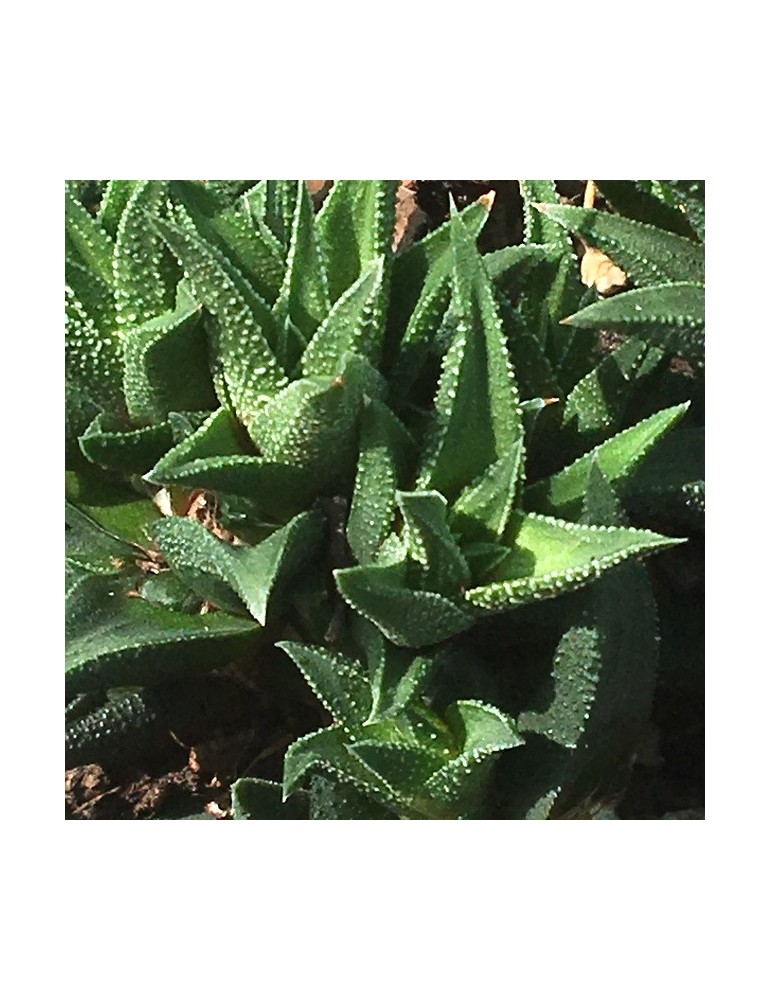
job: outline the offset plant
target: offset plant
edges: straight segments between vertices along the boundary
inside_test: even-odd
[[[703,362],[703,247],[680,206],[679,187],[597,182],[611,201],[670,227],[559,204],[554,183],[522,181],[526,242],[482,255],[476,246],[491,204],[483,198],[401,253],[392,252],[396,182],[337,181],[317,216],[304,182],[110,181],[92,216],[73,181],[66,194],[68,637],[66,679],[70,762],[117,757],[176,717],[196,734],[217,720],[243,724],[246,699],[230,664],[273,661],[281,675],[298,668],[332,720],[292,743],[285,755],[283,785],[244,777],[232,787],[236,818],[453,818],[496,815],[537,818],[564,813],[626,767],[650,705],[657,655],[657,610],[641,559],[683,540],[629,523],[628,510],[688,528],[703,509],[703,471],[679,475],[676,447],[664,466],[650,465],[681,430],[696,431],[680,381],[672,393],[672,356]],[[602,301],[582,287],[569,231],[611,256],[638,287]],[[518,630],[541,642],[528,664],[509,662],[506,652]],[[630,335],[612,354],[598,352],[596,330],[611,328]]]

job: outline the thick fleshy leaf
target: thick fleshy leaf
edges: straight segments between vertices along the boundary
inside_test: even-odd
[[[438,332],[450,305],[452,288],[451,276],[452,270],[452,248],[448,248],[431,267],[427,274],[415,307],[407,323],[390,376],[392,395],[399,400],[407,398],[410,389],[419,376],[434,346]]]
[[[248,426],[262,407],[286,384],[287,380],[270,345],[276,338],[275,321],[268,306],[257,295],[217,249],[207,244],[195,230],[181,228],[163,220],[157,220],[155,225],[190,277],[197,296],[218,319],[216,351],[228,391],[240,420]]]
[[[396,507],[396,489],[403,484],[411,453],[415,446],[402,424],[382,402],[370,399],[366,404],[362,416],[359,457],[353,494],[346,530],[346,537],[356,559],[363,564],[374,561],[376,553],[390,532]]]
[[[120,220],[115,245],[113,268],[118,323],[125,328],[140,325],[166,312],[171,305],[169,289],[161,271],[161,263],[165,250],[164,243],[157,231],[148,224],[148,216],[156,217],[166,195],[166,181],[141,181],[133,191]]]
[[[566,399],[562,423],[564,428],[569,428],[569,441],[585,448],[598,444],[610,434],[616,433],[620,428],[632,391],[636,387],[637,379],[654,367],[663,354],[656,348],[649,348],[639,339],[630,337],[581,379],[573,388]]]
[[[320,771],[325,775],[350,783],[358,790],[386,805],[399,808],[402,801],[396,790],[387,784],[378,774],[349,752],[345,737],[345,730],[340,726],[333,726],[301,737],[288,748],[285,756],[283,786],[285,798],[295,791],[311,773]]]
[[[178,485],[193,489],[200,489],[229,494],[251,501],[263,515],[281,520],[305,508],[318,495],[319,485],[309,481],[301,469],[247,455],[234,455],[195,459],[178,463],[168,457],[173,451],[164,456],[144,478],[149,482],[165,485]]]
[[[508,453],[488,468],[480,478],[465,489],[453,506],[450,517],[450,525],[466,541],[496,542],[503,534],[515,505],[519,486],[523,477],[523,443],[520,438]]]
[[[426,781],[444,765],[446,759],[441,753],[427,747],[411,746],[377,740],[360,740],[348,746],[349,752],[378,774],[408,802],[421,792]]]
[[[639,285],[649,285],[667,282],[702,282],[704,278],[704,248],[693,241],[650,225],[596,210],[563,205],[542,205],[538,208],[550,219],[586,240],[589,245],[604,252]]]
[[[114,331],[99,329],[71,288],[65,286],[65,370],[68,387],[79,397],[100,409],[118,413],[122,412],[124,407],[122,389],[123,366],[120,339]]]
[[[157,523],[155,533],[156,542],[173,570],[193,589],[227,610],[238,611],[239,601],[233,606],[236,595],[254,618],[265,626],[269,610],[305,560],[311,558],[322,537],[322,515],[318,512],[308,512],[297,517],[256,546],[231,545],[219,539],[198,522],[185,517],[166,517]]]
[[[391,243],[394,226],[397,182],[377,180],[337,180],[327,198],[317,218],[317,226],[326,264],[331,298],[334,303],[356,281],[367,264],[378,258],[391,255]]]
[[[168,472],[191,461],[209,458],[215,459],[223,456],[242,455],[246,450],[241,429],[231,412],[224,408],[220,408],[209,415],[193,433],[186,437],[165,454],[147,477],[151,481],[164,482],[163,476]]]
[[[191,308],[184,306],[126,331],[124,339],[124,391],[130,416],[136,423],[150,423],[165,420],[170,411],[202,410],[216,406],[208,361],[208,342],[201,320],[201,306]],[[185,371],[184,379],[179,378],[179,371]]]
[[[493,758],[504,750],[515,748],[524,742],[513,719],[493,706],[476,701],[459,701],[447,713],[449,725],[457,732],[461,749],[460,754],[437,771],[425,784],[424,793],[441,815],[464,815],[472,810],[483,794],[486,773]]]
[[[653,182],[654,193],[661,197],[669,204],[685,214],[697,236],[703,241],[705,234],[705,180],[666,180]]]
[[[94,464],[126,473],[142,475],[147,472],[170,447],[173,442],[171,426],[166,422],[128,431],[117,429],[113,422],[103,415],[98,415],[79,439],[82,452]]]
[[[495,567],[492,581],[466,592],[465,599],[472,606],[494,611],[560,595],[579,588],[603,573],[627,560],[650,555],[683,541],[683,539],[668,538],[651,531],[617,527],[586,526],[536,514],[526,514],[519,512],[512,521],[507,533],[512,541],[510,556]]]
[[[114,575],[143,554],[141,550],[114,533],[109,531],[70,501],[65,501],[65,531],[66,557],[68,562],[90,573]]]
[[[472,238],[456,214],[451,221],[454,259],[452,308],[459,321],[455,338],[445,358],[435,403],[435,418],[431,438],[418,480],[419,489],[437,489],[452,503],[462,489],[481,476],[487,468],[510,451],[522,437],[522,425],[518,405],[518,397],[492,284]]]
[[[231,787],[233,820],[301,820],[308,819],[308,801],[305,793],[300,792],[284,801],[281,784],[259,778],[239,778]]]
[[[280,323],[288,318],[292,320],[307,341],[331,309],[325,269],[316,237],[313,207],[307,186],[304,181],[297,181],[296,201],[283,283],[273,311]]]
[[[545,769],[532,758],[525,765],[530,773],[507,776],[522,788],[532,785],[531,774],[540,784],[532,791],[535,798],[552,788],[551,805],[560,815],[583,802],[602,798],[603,792],[616,790],[626,774],[650,716],[658,656],[658,636],[656,608],[645,567],[629,562],[576,598],[571,619],[581,623],[570,625],[560,639],[553,661],[551,677],[543,689],[545,710],[523,712],[518,719],[520,730],[541,734],[552,746],[539,745]],[[623,524],[623,513],[609,483],[595,463],[590,477],[582,519],[594,523]],[[550,752],[559,746],[563,752]]]
[[[293,382],[283,390],[261,411],[252,428],[252,434],[265,459],[303,469],[308,477],[319,476],[320,485],[333,480],[353,462],[357,440],[357,426],[363,400],[362,375],[352,354],[343,359],[343,367],[336,377],[322,376],[303,378]]]
[[[359,733],[371,710],[372,697],[365,669],[357,662],[323,648],[306,646],[298,643],[284,641],[277,644],[293,660],[316,695],[337,722],[348,732]]]
[[[677,208],[662,201],[636,181],[626,180],[597,180],[596,183],[600,190],[610,201],[615,209],[627,218],[637,220],[685,237],[692,238],[694,233],[685,214]]]
[[[100,206],[97,217],[102,227],[110,236],[114,240],[117,234],[121,217],[132,194],[136,187],[140,182],[136,180],[110,180],[107,185]]]
[[[113,284],[113,244],[107,232],[91,214],[65,189],[65,228],[68,241],[77,251],[84,264],[110,288]]]
[[[420,647],[430,645],[462,632],[473,624],[474,616],[440,594],[408,589],[404,582],[404,567],[388,565],[356,567],[336,570],[334,574],[339,591],[353,608],[378,626],[389,639],[399,646]]]
[[[414,321],[424,330],[431,321],[431,316],[442,316],[447,306],[439,312],[437,284],[444,285],[443,281],[428,277],[435,270],[439,276],[452,262],[451,225],[448,221],[394,257],[392,267],[387,339],[391,349],[395,350],[400,341],[406,340],[405,329],[411,316],[418,310],[421,316]],[[493,198],[488,194],[458,213],[475,242],[489,217]],[[420,332],[413,328],[408,342],[417,348],[420,343]],[[404,363],[400,364],[400,372],[411,375],[411,368],[406,362],[406,352],[402,352]]]
[[[703,427],[679,427],[643,460],[623,486],[623,498],[629,507],[648,516],[665,517],[694,530],[703,529],[705,510],[705,433]]]
[[[125,482],[109,478],[98,469],[81,459],[77,467],[68,469],[65,474],[66,498],[79,510],[112,535],[147,548],[151,542],[151,527],[161,514],[150,498],[140,494]]]
[[[78,259],[68,254],[65,259],[65,286],[70,289],[82,310],[101,334],[106,336],[116,331],[117,322],[113,290]]]
[[[520,180],[519,184],[524,210],[524,243],[529,244],[552,244],[564,252],[569,251],[569,244],[566,232],[546,215],[537,211],[534,205],[541,203],[559,205],[559,198],[554,180]]]
[[[406,539],[409,557],[421,566],[420,585],[422,589],[455,597],[470,583],[470,575],[467,563],[447,524],[447,503],[443,496],[435,491],[399,492],[395,496],[404,519]]]
[[[377,331],[373,328],[372,319],[377,300],[381,296],[384,277],[384,258],[380,257],[368,263],[354,283],[342,294],[314,334],[303,355],[302,370],[304,375],[337,375],[345,352],[355,351],[365,357],[376,360],[381,346],[375,335]]]
[[[520,714],[518,724],[520,731],[538,733],[567,749],[575,749],[584,731],[590,708],[593,702],[602,662],[600,636],[595,628],[576,626],[567,630],[561,638],[553,659],[552,672],[554,692],[553,699],[546,710],[541,712],[527,711]]]
[[[107,577],[91,576],[83,580],[69,595],[66,616],[66,671],[65,686],[68,696],[90,689],[142,685],[172,678],[200,676],[226,664],[253,638],[259,627],[254,621],[221,613],[191,615],[154,606],[138,598],[128,596]]]
[[[609,329],[631,333],[672,353],[678,354],[699,365],[704,361],[705,294],[703,285],[694,283],[677,283],[633,290],[592,304],[561,321],[575,327],[594,330]]]
[[[525,491],[524,497],[528,508],[555,514],[568,515],[577,513],[585,493],[591,467],[594,461],[598,462],[603,472],[612,484],[620,482],[627,478],[658,441],[685,415],[689,404],[685,403],[661,411],[620,432],[548,479],[534,484]]]
[[[392,810],[369,797],[349,781],[336,779],[328,774],[316,773],[310,776],[308,783],[309,817],[312,820],[394,820],[398,818]]]

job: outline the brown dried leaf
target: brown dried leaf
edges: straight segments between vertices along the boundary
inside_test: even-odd
[[[392,245],[394,251],[403,250],[413,243],[418,236],[427,228],[428,216],[418,205],[415,180],[402,180],[397,191],[396,214]]]

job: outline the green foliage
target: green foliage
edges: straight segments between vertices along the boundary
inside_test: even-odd
[[[244,776],[233,785],[233,816],[242,819],[546,817],[559,814],[627,767],[650,701],[657,651],[656,606],[640,559],[679,544],[704,510],[698,415],[671,369],[673,357],[703,364],[703,227],[698,186],[690,182],[598,182],[619,214],[561,205],[552,181],[523,181],[525,243],[483,255],[476,244],[490,209],[489,198],[456,212],[426,238],[394,254],[395,181],[336,181],[318,215],[302,182],[111,181],[100,187],[101,203],[88,209],[73,185],[66,192],[67,550],[67,696],[92,699],[69,725],[69,760],[79,763],[98,753],[119,757],[125,741],[156,742],[175,719],[191,720],[207,686],[228,677],[227,697],[246,706],[255,684],[283,706],[290,734],[281,782]],[[637,286],[605,300],[582,289],[571,234],[611,256]],[[502,650],[527,610],[547,637],[518,687]],[[295,721],[305,681],[318,701],[316,728]],[[599,330],[630,336],[614,352],[601,353]],[[558,614],[532,610],[549,597]]]

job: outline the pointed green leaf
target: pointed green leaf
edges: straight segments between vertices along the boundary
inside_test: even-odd
[[[248,455],[235,455],[196,459],[178,464],[167,457],[162,458],[151,471],[144,476],[147,481],[164,485],[176,485],[234,495],[251,501],[259,512],[266,517],[284,519],[307,507],[318,496],[319,485],[309,481],[303,470]]]
[[[415,447],[403,426],[385,405],[377,400],[369,400],[365,406],[362,417],[359,457],[353,494],[346,530],[346,537],[356,559],[362,564],[374,561],[375,555],[390,531],[396,507],[396,490],[402,484],[408,463],[408,457]]]
[[[520,180],[519,184],[524,210],[525,244],[553,244],[565,251],[569,251],[569,243],[565,231],[547,216],[535,209],[535,203],[559,204],[559,198],[554,180]]]
[[[484,792],[484,783],[492,759],[502,751],[520,746],[523,742],[512,719],[496,708],[477,701],[456,702],[447,718],[463,738],[461,753],[435,773],[424,785],[424,795],[442,815],[467,815],[478,803]]]
[[[114,281],[118,323],[125,328],[137,326],[166,312],[171,305],[169,291],[161,272],[161,263],[165,248],[163,241],[157,231],[148,224],[148,216],[155,217],[166,196],[166,181],[142,181],[134,189],[119,222],[114,252]]]
[[[395,205],[397,182],[373,180],[337,180],[318,215],[317,224],[326,263],[331,300],[335,302],[358,278],[367,264],[380,257],[390,257],[395,217]]]
[[[620,432],[548,479],[531,485],[525,492],[525,501],[528,507],[556,514],[566,514],[575,513],[585,493],[592,462],[597,460],[603,472],[612,483],[620,482],[628,476],[650,450],[683,416],[688,408],[688,402],[661,411]]]
[[[458,319],[457,334],[445,358],[435,403],[435,424],[418,482],[420,489],[434,488],[453,502],[464,487],[481,476],[488,467],[511,450],[522,436],[522,425],[518,407],[518,397],[491,281],[472,239],[457,215],[452,220],[454,264],[453,275],[453,310]]]
[[[463,700],[456,703],[444,714],[462,754],[471,754],[490,751],[495,752],[520,745],[524,742],[519,735],[514,719],[495,707],[476,700]]]
[[[399,492],[395,495],[404,519],[405,537],[410,557],[421,566],[420,583],[422,589],[451,596],[459,594],[470,582],[470,575],[467,563],[447,524],[447,503],[444,497],[435,491]]]
[[[205,243],[195,231],[183,228],[158,219],[155,225],[192,280],[197,296],[218,319],[218,343],[216,347],[226,385],[239,419],[248,426],[259,411],[287,382],[286,375],[281,369],[270,346],[271,333],[275,335],[275,321],[268,306],[256,295],[217,249]]]
[[[307,341],[331,309],[326,274],[316,236],[313,207],[307,186],[304,181],[297,181],[296,202],[283,283],[273,311],[280,321],[290,317]]]
[[[663,537],[655,532],[628,528],[578,525],[542,515],[517,513],[508,532],[514,541],[510,556],[494,568],[493,581],[466,592],[465,599],[473,606],[493,611],[559,595],[580,588],[604,572],[630,559],[651,555],[684,540]]]
[[[603,195],[609,199],[615,209],[627,218],[643,222],[682,236],[692,238],[694,233],[685,214],[677,208],[662,201],[635,181],[623,180],[597,180],[596,183]]]
[[[350,350],[377,361],[380,347],[372,321],[376,303],[382,292],[384,276],[384,257],[369,262],[356,280],[340,297],[314,334],[303,355],[302,370],[305,375],[322,375],[335,376],[339,371],[343,356]]]
[[[91,423],[79,440],[80,447],[84,455],[92,462],[104,468],[112,469],[126,473],[145,474],[171,446],[173,441],[170,425],[166,422],[128,431],[113,429],[114,425],[106,415],[100,414]]]
[[[586,240],[588,244],[606,254],[638,284],[647,285],[669,282],[700,282],[704,280],[704,249],[691,240],[657,228],[653,226],[595,210],[562,205],[542,205],[539,209],[550,219]]]
[[[278,393],[262,410],[253,424],[252,434],[265,459],[304,469],[309,476],[318,475],[322,484],[331,481],[353,462],[356,444],[356,429],[362,404],[362,387],[353,363],[347,358],[344,370],[336,377],[310,377],[297,380]]]
[[[106,335],[112,334],[116,330],[117,324],[113,290],[77,259],[67,255],[65,262],[65,284],[73,293],[85,313],[99,331]]]
[[[552,671],[554,695],[550,706],[543,712],[526,711],[519,715],[518,724],[520,731],[538,733],[567,749],[575,749],[584,731],[586,719],[593,702],[602,663],[599,634],[595,628],[577,626],[569,629],[561,638],[553,660]]]
[[[424,299],[421,311],[435,316],[439,307],[437,301],[438,291],[436,287],[439,273],[451,266],[452,252],[450,232],[451,224],[447,221],[426,236],[395,256],[392,263],[391,288],[387,324],[388,329],[387,338],[389,345],[393,348],[406,337],[405,329],[411,316],[418,308],[418,302],[425,295],[432,300],[433,305]],[[477,239],[489,216],[492,201],[487,195],[458,213],[473,240]],[[417,346],[419,342],[418,331],[412,331],[409,342]],[[429,275],[436,267],[437,276],[432,280]],[[410,368],[402,366],[401,372],[409,374]],[[429,323],[429,316],[425,315],[424,322]]]
[[[311,688],[330,713],[335,721],[351,733],[359,733],[371,710],[372,700],[369,684],[362,665],[339,654],[320,648],[285,641],[276,643],[297,665]]]
[[[130,567],[133,561],[142,556],[142,550],[104,527],[70,501],[65,500],[65,532],[66,558],[68,562],[90,573],[113,575],[122,570],[127,563]]]
[[[633,290],[592,304],[562,321],[575,327],[587,329],[610,329],[631,333],[670,352],[679,354],[701,365],[704,359],[704,336],[705,314],[704,285],[691,283],[676,283]]]
[[[429,748],[405,745],[376,740],[360,740],[348,746],[349,752],[378,774],[389,785],[397,790],[407,801],[420,794],[425,783],[445,762],[441,754]]]
[[[68,388],[79,398],[92,404],[99,409],[122,413],[124,407],[122,388],[123,365],[120,340],[114,332],[99,330],[71,288],[65,287],[65,369]]]
[[[519,486],[523,476],[523,443],[521,439],[503,457],[489,467],[480,478],[465,489],[453,506],[450,519],[451,527],[466,540],[495,542],[502,536],[515,505]]]
[[[113,284],[113,245],[107,232],[69,192],[65,190],[65,218],[66,236],[78,253],[87,267],[110,288]]]
[[[391,373],[392,393],[399,400],[405,399],[421,371],[429,356],[451,301],[452,254],[449,248],[430,268],[413,311],[406,326]]]
[[[142,685],[176,677],[195,677],[228,663],[254,635],[259,626],[253,621],[224,614],[186,614],[154,606],[139,598],[126,596],[108,577],[89,576],[73,591],[68,600],[66,618],[66,667],[65,688],[68,696],[90,689]]]
[[[631,337],[598,364],[575,385],[566,399],[562,425],[571,429],[570,439],[585,447],[591,447],[619,430],[628,403],[639,372],[650,361],[652,352],[657,352],[658,358],[663,355],[655,348],[649,348],[639,339]]]
[[[402,581],[403,573],[399,566],[356,567],[336,570],[334,574],[340,593],[353,608],[378,626],[385,635],[397,645],[419,647],[433,644],[463,631],[473,624],[474,616],[439,594],[409,590]]]
[[[173,570],[194,590],[227,610],[237,611],[243,604],[261,625],[265,625],[269,609],[305,559],[310,558],[321,540],[322,517],[319,512],[309,512],[300,515],[256,546],[231,545],[219,539],[198,522],[185,517],[165,517],[157,523],[155,533],[156,542]],[[234,605],[234,595],[241,599]]]
[[[668,180],[654,182],[654,193],[661,195],[668,203],[684,213],[697,236],[703,241],[705,234],[705,180]]]
[[[124,390],[130,417],[138,424],[165,420],[170,411],[203,410],[216,405],[208,361],[208,342],[201,322],[201,304],[192,308],[186,307],[169,312],[127,330],[124,339]],[[178,377],[181,371],[185,372],[184,380]]]
[[[159,510],[148,496],[140,494],[127,483],[107,476],[94,466],[81,459],[76,468],[68,468],[65,475],[66,498],[81,511],[112,535],[147,548],[151,541],[151,527],[160,515]]]
[[[97,218],[103,228],[113,240],[116,238],[120,221],[129,200],[136,187],[140,182],[136,180],[109,180],[102,199]]]
[[[240,778],[231,785],[233,820],[300,820],[308,818],[308,805],[307,796],[303,793],[295,795],[286,800],[283,799],[281,784],[259,778]]]
[[[287,797],[298,788],[306,777],[318,771],[339,781],[353,785],[356,790],[384,805],[399,808],[402,801],[396,790],[390,787],[378,774],[349,752],[342,727],[334,726],[301,737],[288,748],[284,761],[284,796]]]

